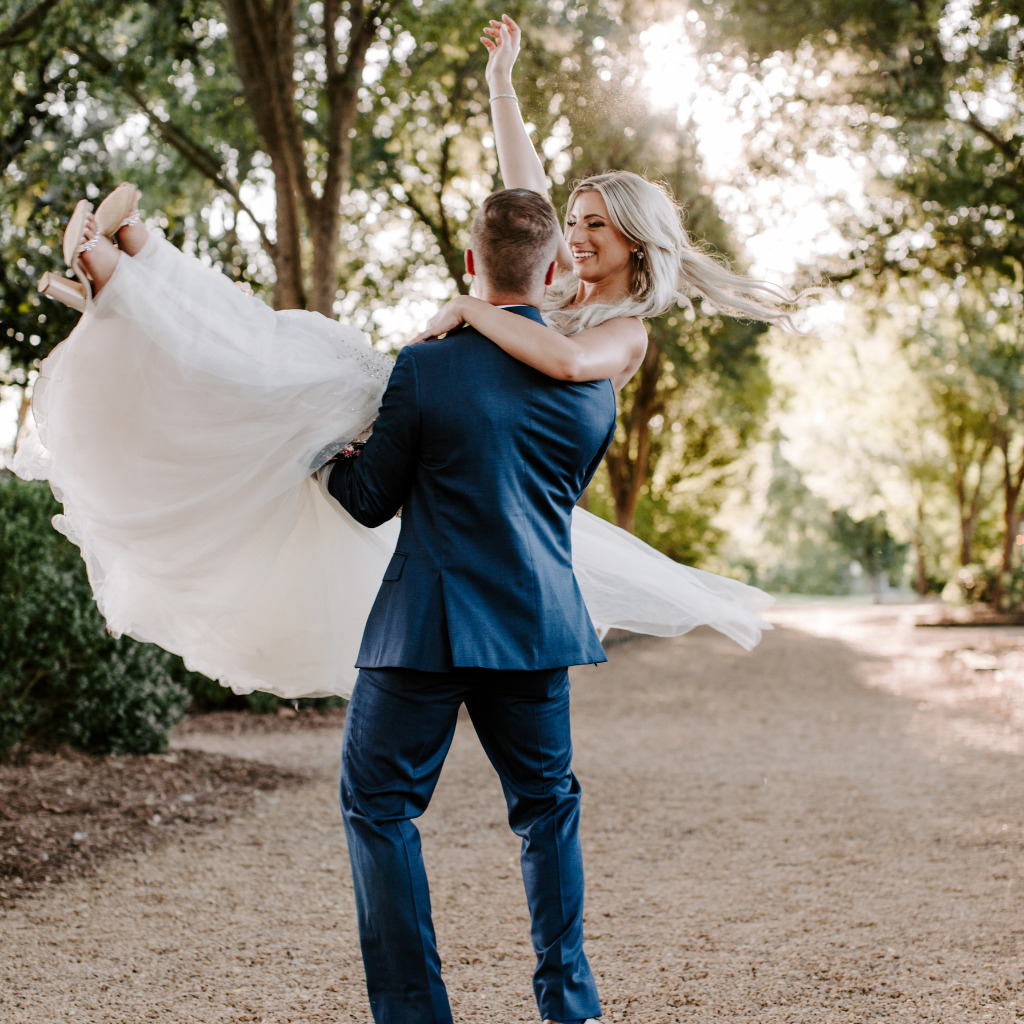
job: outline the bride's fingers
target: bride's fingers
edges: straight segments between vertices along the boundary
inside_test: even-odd
[[[518,26],[513,22],[505,22],[492,20],[488,26],[483,29],[484,32],[496,39],[504,38],[505,33],[514,38],[519,31]]]

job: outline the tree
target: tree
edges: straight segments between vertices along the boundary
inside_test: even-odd
[[[954,274],[967,267],[987,265],[1011,276],[1019,270],[1024,239],[1019,218],[1024,195],[1024,78],[1020,58],[1024,34],[1019,0],[984,0],[952,7],[941,0],[854,0],[839,7],[810,0],[787,0],[770,8],[754,0],[730,0],[714,7],[706,23],[709,50],[736,43],[744,47],[754,74],[772,73],[785,53],[798,67],[789,88],[776,94],[776,106],[788,110],[787,126],[802,126],[804,147],[826,140],[815,137],[817,121],[829,135],[843,125],[869,149],[896,157],[879,163],[878,170],[896,188],[897,201],[880,205],[890,216],[866,227],[885,262],[906,272],[932,265]]]
[[[802,472],[785,457],[778,434],[771,442],[770,476],[766,494],[766,507],[760,523],[761,537],[757,552],[746,552],[746,559],[753,583],[761,587],[786,593],[823,594],[845,593],[849,588],[849,556],[837,544],[832,521],[832,511],[828,502],[809,487]]]
[[[905,563],[908,544],[900,544],[890,533],[883,512],[861,520],[854,519],[845,509],[832,512],[832,535],[838,546],[868,575],[875,600],[879,600],[887,585],[899,583]]]
[[[397,6],[390,0],[311,3],[298,0],[178,0],[170,4],[107,4],[89,20],[68,15],[75,6],[62,0],[43,0],[13,21],[4,37],[9,51],[33,50],[47,39],[52,76],[40,80],[32,95],[33,109],[58,106],[57,99],[71,100],[71,89],[59,83],[73,76],[89,114],[108,104],[122,120],[132,113],[142,114],[150,131],[194,175],[201,175],[227,197],[235,212],[246,215],[275,266],[274,303],[277,308],[309,308],[331,314],[337,289],[337,253],[342,199],[350,181],[352,144],[368,52]],[[253,184],[269,180],[275,199],[272,218],[257,213]],[[71,123],[63,125],[68,136],[80,135]],[[31,116],[24,120],[23,137],[32,123]]]
[[[276,220],[274,241],[265,240],[276,267],[275,304],[278,308],[309,308],[331,315],[337,286],[337,251],[342,199],[351,175],[352,138],[359,113],[358,102],[368,51],[396,4],[382,0],[353,0],[343,5],[336,0],[301,7],[293,0],[273,0],[269,7],[260,0],[223,0],[235,63],[274,178]],[[305,272],[301,240],[304,232],[312,243],[309,272]]]
[[[972,435],[975,449],[981,452],[979,464],[998,453],[1001,459],[1002,525],[1001,562],[993,599],[998,605],[1002,599],[1002,579],[1013,573],[1024,475],[1024,324],[1020,293],[1003,288],[992,271],[969,276],[948,291],[946,302],[933,311],[923,327],[940,320],[944,310],[949,331],[944,344],[934,331],[928,333],[932,359],[943,362],[947,382],[943,384],[942,399],[961,405],[955,419],[961,439]],[[965,544],[960,556],[962,565],[971,563],[970,534],[965,530]],[[970,523],[977,520],[979,500],[976,496],[971,506]]]
[[[959,376],[960,363],[942,358],[941,340],[933,335],[927,339],[929,352],[913,359],[917,370],[928,383],[935,409],[941,418],[941,427],[946,440],[951,468],[949,478],[956,505],[959,523],[959,564],[964,567],[974,561],[974,542],[979,520],[987,503],[990,485],[987,472],[997,447],[987,411],[975,403],[976,389],[969,387],[974,382]]]
[[[787,0],[770,8],[751,0],[729,0],[709,10],[704,22],[710,60],[743,62],[745,72],[770,86],[761,117],[773,128],[756,133],[759,167],[777,169],[809,153],[844,153],[874,173],[866,199],[854,210],[837,202],[838,218],[851,242],[849,255],[838,263],[835,278],[853,282],[881,316],[892,316],[894,291],[932,295],[923,306],[940,306],[947,320],[940,345],[933,327],[907,331],[908,350],[934,400],[949,446],[952,485],[960,511],[959,562],[975,561],[979,526],[1000,483],[991,478],[995,459],[1002,461],[1002,577],[1012,571],[1020,503],[1019,381],[1024,367],[1017,303],[1024,275],[1024,73],[1020,59],[1024,44],[1020,0],[983,0],[957,5],[931,0],[856,1],[836,7],[809,0]]]

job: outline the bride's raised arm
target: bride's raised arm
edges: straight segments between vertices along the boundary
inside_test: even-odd
[[[427,341],[467,323],[516,359],[553,378],[570,381],[610,380],[618,391],[641,365],[647,348],[646,329],[636,316],[612,316],[604,322],[569,335],[547,326],[506,311],[475,297],[458,296],[443,307],[412,342]],[[500,21],[492,20],[481,39],[489,54],[486,75],[490,90],[492,117],[501,174],[505,188],[524,188],[546,196],[548,189],[543,167],[523,123],[512,84],[512,69],[520,48],[521,29],[505,14]],[[605,216],[586,214],[584,233],[621,235]],[[564,271],[573,271],[573,258],[564,236],[559,235],[556,263]],[[628,279],[622,287],[624,298],[628,292],[629,264],[638,250],[630,255],[628,245],[621,251],[623,266],[611,268]],[[613,251],[619,243],[613,238],[607,243]]]
[[[512,82],[512,69],[520,48],[521,30],[511,17],[503,15],[501,20],[491,20],[481,40],[489,53],[485,75],[489,87],[492,122],[501,177],[505,188],[526,188],[544,195],[549,195],[547,179],[533,144],[525,128]],[[562,240],[555,260],[561,269],[572,269],[572,259],[566,243]]]

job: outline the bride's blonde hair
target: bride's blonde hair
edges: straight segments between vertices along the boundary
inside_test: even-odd
[[[579,283],[571,272],[560,273],[547,291],[544,308],[547,319],[560,331],[571,334],[616,317],[633,316],[644,318],[657,316],[677,304],[693,309],[692,296],[700,296],[719,312],[741,318],[780,324],[787,329],[795,330],[790,313],[795,302],[803,295],[731,271],[725,260],[693,242],[682,224],[682,212],[665,188],[629,171],[614,171],[589,177],[578,183],[568,199],[567,216],[581,193],[596,191],[604,198],[612,223],[621,231],[632,248],[630,293],[616,303],[597,303],[574,306]]]

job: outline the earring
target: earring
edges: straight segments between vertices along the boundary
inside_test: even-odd
[[[644,260],[644,254],[642,250],[638,249],[633,249],[632,254],[639,260]]]

